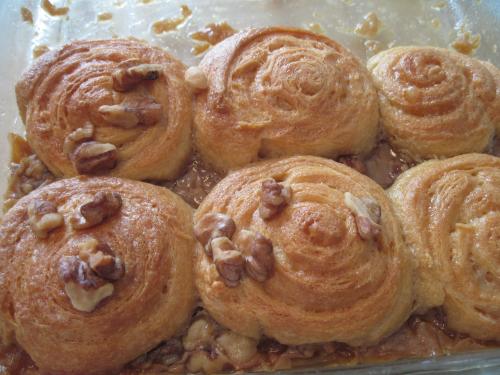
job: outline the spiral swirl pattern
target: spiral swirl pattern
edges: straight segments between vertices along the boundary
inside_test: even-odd
[[[191,98],[184,80],[184,65],[162,50],[138,41],[113,39],[115,40],[80,41],[69,44],[56,51],[44,55],[27,70],[16,87],[17,99],[21,115],[26,126],[29,143],[40,158],[56,176],[73,176],[78,174],[70,159],[63,149],[64,141],[69,134],[90,122],[95,128],[94,141],[116,145],[118,156],[117,166],[109,172],[110,175],[135,179],[162,179],[175,178],[186,160],[190,151]],[[148,97],[161,105],[161,117],[155,124],[130,128],[116,127],[105,121],[99,112],[101,106],[117,105]],[[160,64],[163,69],[158,79],[142,83],[131,91],[119,92],[113,90],[112,73],[128,64]]]
[[[418,293],[419,309],[424,311],[430,307],[443,305],[448,317],[448,324],[450,328],[480,339],[500,339],[500,286],[499,259],[500,243],[500,158],[481,154],[469,154],[441,161],[429,161],[411,169],[400,176],[389,192],[403,225],[405,238],[418,264]]]
[[[413,300],[412,271],[409,255],[403,243],[398,223],[383,190],[371,180],[348,167],[325,159],[311,156],[298,157],[262,162],[231,174],[219,183],[203,202],[195,214],[195,226],[207,213],[224,213],[236,222],[236,232],[233,239],[237,245],[241,231],[248,230],[261,233],[271,241],[274,249],[275,266],[274,275],[263,283],[245,277],[237,288],[224,286],[213,263],[205,254],[201,245],[197,245],[196,283],[205,307],[220,323],[241,334],[258,338],[262,333],[287,344],[298,344],[329,341],[339,341],[354,345],[372,344],[395,330],[409,317]],[[381,234],[377,242],[366,241],[360,238],[352,211],[345,205],[344,192],[349,192],[360,198],[371,197],[381,206]],[[262,181],[271,178],[291,188],[292,199],[281,213],[270,220],[263,220],[258,211]]]
[[[109,177],[91,178],[78,177],[59,181],[38,190],[20,200],[4,217],[0,230],[0,318],[14,334],[16,342],[25,349],[40,369],[46,373],[108,373],[117,369],[176,333],[188,320],[195,302],[194,283],[192,275],[192,253],[194,245],[192,231],[192,210],[180,198],[166,189],[143,183]],[[61,257],[78,255],[78,241],[90,235],[107,244],[122,261],[125,267],[125,275],[114,283],[114,293],[91,312],[78,311],[72,305],[65,291],[65,286],[58,273]],[[88,229],[74,230],[67,222],[79,206],[100,191],[109,191],[120,194],[123,202],[119,213],[101,224]],[[64,218],[65,224],[51,232],[48,238],[40,239],[35,236],[28,222],[27,208],[36,198],[53,203]]]
[[[378,113],[376,93],[367,71],[357,59],[346,49],[332,40],[303,30],[272,27],[245,31],[224,40],[209,52],[199,65],[208,77],[209,88],[196,97],[195,112],[195,142],[203,157],[209,161],[216,169],[225,171],[261,158],[299,154],[307,154],[327,156],[368,152],[373,146],[377,131]]]
[[[486,149],[495,132],[493,112],[497,112],[496,84],[493,75],[478,61],[448,50],[430,47],[398,47],[380,53],[369,60],[368,67],[371,72],[378,91],[382,125],[392,144],[415,160],[420,160],[438,157],[447,157],[470,152],[480,152]]]

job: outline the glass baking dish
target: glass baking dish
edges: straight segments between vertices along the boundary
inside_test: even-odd
[[[474,52],[474,56],[500,66],[500,53],[496,44],[500,37],[500,2],[496,0],[399,0],[312,0],[249,0],[236,2],[229,0],[100,0],[52,0],[57,7],[67,6],[69,10],[66,15],[53,16],[43,9],[39,0],[10,0],[0,2],[0,20],[4,36],[0,41],[0,73],[3,87],[0,91],[0,113],[2,124],[0,131],[0,190],[4,192],[8,174],[9,148],[7,136],[9,132],[23,133],[23,126],[18,114],[13,85],[32,60],[34,51],[47,47],[52,49],[72,40],[123,37],[134,37],[164,48],[178,57],[188,66],[199,63],[202,54],[196,55],[193,50],[200,46],[200,42],[193,40],[190,35],[210,23],[225,21],[236,30],[252,27],[279,25],[300,27],[323,33],[346,46],[364,61],[378,50],[400,45],[427,45],[448,47],[456,40],[464,37],[477,43],[480,35],[480,45]],[[471,374],[500,373],[500,349],[458,354],[435,358],[402,360],[379,364],[292,371],[279,373],[345,373],[349,374],[440,373],[457,372]],[[375,12],[382,23],[380,33],[372,38],[366,38],[354,33],[355,26],[370,12]],[[153,23],[163,19],[171,19],[179,25],[173,30],[157,34],[152,28]],[[24,20],[20,13],[23,6],[31,11],[32,23]],[[193,14],[182,13],[182,5],[187,5]]]

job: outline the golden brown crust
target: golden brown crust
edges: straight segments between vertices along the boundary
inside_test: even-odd
[[[195,227],[207,213],[221,213],[233,218],[237,229],[232,239],[238,247],[244,230],[259,232],[270,240],[273,247],[275,267],[272,276],[262,283],[245,276],[237,287],[225,286],[213,263],[198,242],[196,249],[196,283],[204,305],[211,315],[222,324],[242,335],[257,338],[264,334],[287,344],[298,344],[331,341],[338,341],[353,345],[370,345],[398,329],[408,317],[412,309],[413,295],[412,266],[401,236],[400,228],[384,191],[374,182],[350,168],[332,161],[312,156],[297,157],[261,162],[230,174],[217,185],[203,202],[195,214]],[[347,191],[360,198],[373,198],[381,207],[381,236],[375,241],[363,240],[358,233],[353,212],[346,206],[344,195]],[[259,212],[262,182],[272,177],[291,190],[291,199],[277,215],[264,220]]]
[[[107,174],[135,179],[162,179],[175,178],[184,164],[190,151],[191,101],[189,91],[184,81],[184,65],[162,50],[138,41],[114,39],[114,40],[79,41],[68,44],[58,50],[45,54],[28,69],[16,86],[17,100],[21,116],[26,126],[28,140],[36,153],[55,175],[68,177],[79,174],[63,149],[65,139],[72,132],[90,122],[95,126],[94,140],[115,145],[118,149],[118,165]],[[149,98],[161,105],[161,116],[158,122],[126,129],[115,126],[104,120],[98,109],[103,105],[111,105],[129,102],[135,98]],[[128,64],[160,64],[163,68],[157,80],[144,82],[130,91],[120,92],[113,90],[112,73],[119,67]]]
[[[208,78],[208,89],[197,95],[195,105],[195,143],[202,156],[221,172],[247,164],[260,158],[301,154],[328,156],[367,152],[373,147],[377,131],[378,113],[376,92],[365,67],[346,49],[331,39],[304,30],[274,27],[259,29],[252,29],[238,33],[218,44],[203,59],[200,66]]]
[[[393,48],[380,53],[369,60],[368,65],[378,91],[382,126],[384,131],[393,145],[401,151],[416,160],[423,160],[438,157],[448,157],[471,152],[481,152],[487,148],[495,132],[495,126],[493,122],[499,119],[491,114],[498,111],[498,101],[494,76],[477,60],[442,48],[409,46]]]
[[[418,296],[419,308],[422,312],[430,307],[443,305],[448,317],[448,325],[450,329],[469,334],[478,339],[500,339],[500,311],[498,259],[500,228],[500,158],[483,154],[470,154],[439,161],[428,161],[403,173],[389,191],[398,215],[402,223],[406,241],[418,264]]]
[[[50,373],[78,374],[99,373],[115,370],[175,334],[189,321],[195,298],[192,265],[193,237],[192,232],[192,209],[178,197],[166,189],[139,182],[109,177],[80,177],[59,181],[37,190],[19,201],[4,217],[0,232],[0,316],[21,346],[27,351],[41,370]],[[90,235],[109,245],[115,254],[121,258],[125,267],[125,275],[114,283],[114,292],[91,312],[83,312],[75,309],[65,292],[65,286],[58,273],[61,257],[69,255],[78,255],[78,241]],[[68,221],[80,205],[99,191],[108,191],[120,194],[123,202],[119,212],[101,224],[88,229],[73,230]],[[40,239],[35,236],[29,224],[27,208],[37,198],[55,205],[64,218],[64,225],[52,231],[46,239]]]

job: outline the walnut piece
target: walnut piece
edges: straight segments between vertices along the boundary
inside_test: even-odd
[[[236,229],[236,226],[233,220],[227,215],[220,213],[210,213],[203,216],[201,220],[194,226],[194,233],[196,238],[204,248],[206,254],[210,257],[212,256],[212,252],[211,243],[213,239],[220,237],[226,237],[231,239]]]
[[[114,105],[103,105],[99,107],[99,112],[104,120],[105,121],[114,126],[129,129],[141,125],[148,126],[156,124],[162,118],[162,106],[153,99],[152,97],[140,95],[132,95],[120,104]]]
[[[205,351],[196,351],[191,354],[186,363],[186,367],[189,373],[200,373],[209,374],[220,373],[224,366],[227,362],[223,357],[218,355],[214,352],[208,353]]]
[[[163,69],[162,65],[156,64],[142,64],[127,68],[118,69],[112,74],[113,82],[113,89],[119,92],[123,92],[131,90],[143,81],[149,81],[158,79]]]
[[[241,365],[248,361],[257,354],[257,341],[253,339],[243,336],[231,331],[227,331],[220,336],[216,339],[217,344],[222,348],[224,352],[233,364]]]
[[[114,290],[113,284],[106,282],[95,274],[90,268],[86,262],[82,261],[79,257],[73,256],[65,256],[61,258],[59,265],[59,272],[60,278],[65,282],[65,291],[71,302],[74,308],[80,311],[89,312],[93,311],[100,302],[112,294]]]
[[[79,144],[85,141],[89,141],[92,139],[94,132],[94,127],[91,122],[87,122],[84,126],[75,130],[67,136],[64,142],[63,148],[63,152],[67,155],[71,155],[76,148],[78,144]]]
[[[82,205],[75,216],[71,217],[70,222],[73,228],[78,229],[82,229],[91,227],[100,224],[106,219],[116,214],[120,209],[122,205],[122,199],[119,193],[115,192],[105,192],[99,191],[91,201]]]
[[[355,217],[358,233],[363,240],[370,240],[375,238],[381,233],[381,209],[379,204],[371,197],[359,198],[348,192],[344,192],[344,202],[348,208],[352,211]]]
[[[194,321],[190,326],[186,334],[183,338],[183,345],[185,349],[191,351],[197,349],[204,349],[210,346],[212,340],[215,335],[215,324],[209,319],[201,318]]]
[[[115,281],[123,277],[125,270],[124,264],[120,257],[116,256],[109,246],[105,243],[99,241],[92,237],[88,237],[79,244],[80,249],[79,254],[80,259],[87,263],[94,272],[100,277],[109,281]]]
[[[206,76],[202,69],[196,66],[188,68],[185,72],[185,81],[192,89],[197,90],[204,90],[208,88],[208,81]]]
[[[240,232],[238,244],[245,255],[245,270],[248,276],[259,282],[263,282],[272,276],[274,269],[274,255],[272,242],[261,234],[260,233],[247,230],[243,230]]]
[[[75,168],[80,174],[89,174],[108,171],[114,168],[117,162],[117,152],[116,148],[113,144],[90,141],[91,142],[85,142],[79,145],[73,153],[71,158]]]
[[[282,211],[290,201],[291,197],[291,189],[288,187],[276,182],[274,179],[269,179],[262,182],[261,199],[259,209],[259,213],[262,219],[266,220],[270,219],[275,216]]]
[[[48,237],[49,232],[63,225],[64,221],[63,216],[57,212],[57,207],[53,203],[39,199],[36,199],[29,205],[28,209],[29,223],[36,237],[44,239]]]
[[[240,251],[236,249],[234,244],[228,237],[217,237],[211,241],[211,248],[213,252],[213,258],[215,266],[225,285],[229,287],[234,287],[238,286],[241,278],[242,278],[244,269],[244,259]]]

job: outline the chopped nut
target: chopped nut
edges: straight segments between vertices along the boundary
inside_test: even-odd
[[[208,319],[202,318],[196,320],[192,323],[183,339],[183,344],[185,349],[191,351],[197,349],[204,349],[209,346],[214,336],[215,328],[214,324]]]
[[[208,353],[204,351],[196,351],[191,354],[188,360],[186,365],[187,369],[190,373],[201,373],[208,374],[219,373],[223,368],[227,361],[221,356],[216,355],[214,356],[210,355],[213,353]]]
[[[114,289],[113,285],[100,278],[89,268],[88,264],[83,261],[78,257],[74,256],[65,256],[61,258],[59,266],[59,274],[65,285],[65,291],[69,298],[74,308],[80,311],[89,312],[93,311],[100,301],[109,296],[113,293]]]
[[[78,213],[72,217],[70,221],[73,228],[80,229],[88,228],[99,224],[105,220],[105,219],[114,215],[121,209],[122,201],[120,194],[115,192],[98,192],[93,199],[93,200],[81,206]]]
[[[265,237],[260,233],[247,230],[241,230],[238,244],[245,255],[245,270],[248,276],[257,281],[262,282],[270,278],[274,270],[274,263],[273,246],[270,240]]]
[[[201,220],[194,226],[194,235],[204,248],[206,254],[211,258],[212,254],[211,241],[216,238],[221,237],[226,237],[231,239],[236,229],[236,226],[233,220],[227,215],[220,213],[211,213],[203,216]]]
[[[116,165],[117,161],[117,152],[116,148],[113,144],[94,142],[92,141],[83,143],[77,147],[72,156],[72,160],[75,167],[78,172],[83,174],[90,173],[94,173],[106,171],[113,169]]]
[[[194,66],[187,69],[185,73],[185,80],[192,89],[199,90],[204,90],[208,88],[208,81],[206,76],[202,69],[196,66]]]
[[[159,346],[153,350],[148,354],[150,360],[155,363],[159,363],[163,365],[168,366],[180,360],[184,352],[184,349],[181,342],[178,338],[174,338],[167,341]]]
[[[231,331],[227,331],[217,338],[216,342],[223,350],[223,351],[231,361],[231,362],[236,364],[241,365],[248,361],[257,354],[257,341],[253,339],[237,334]]]
[[[131,90],[135,87],[141,82],[145,80],[149,81],[158,79],[163,68],[162,65],[156,64],[143,64],[123,69],[119,69],[115,71],[112,75],[113,81],[113,89],[119,92],[123,92]]]
[[[360,236],[363,240],[368,240],[376,238],[381,233],[381,227],[380,223],[381,219],[381,209],[377,202],[371,198],[364,198],[360,199],[356,197],[349,192],[344,192],[344,201],[347,207],[354,213],[358,232]]]
[[[136,126],[143,125],[148,126],[153,125],[161,119],[162,113],[162,106],[150,97],[142,96],[134,96],[121,104],[113,105],[103,105],[99,108],[99,112],[105,121],[112,125],[128,129]]]
[[[273,179],[269,179],[262,182],[261,202],[259,208],[259,213],[262,219],[267,220],[273,217],[282,211],[286,206],[289,202],[291,198],[291,189],[277,182]]]
[[[29,223],[37,238],[47,238],[50,231],[51,231],[63,225],[64,221],[63,216],[57,212],[57,207],[51,202],[35,199],[28,208]]]
[[[129,110],[123,105],[103,105],[99,108],[99,112],[102,116],[105,121],[113,125],[125,128],[131,128],[137,126],[139,122],[139,118],[133,111]]]
[[[125,270],[124,265],[120,257],[114,255],[114,254],[110,247],[105,243],[99,242],[93,236],[80,243],[80,249],[79,256],[83,261],[87,262],[91,269],[99,276],[104,279],[111,281],[115,281],[123,277]]]
[[[91,289],[87,290],[82,288],[77,284],[73,282],[68,282],[70,283],[65,284],[65,291],[69,298],[74,308],[80,311],[86,312],[90,312],[94,310],[99,303],[104,299],[108,297],[113,294],[114,288],[113,284],[107,283],[96,289]]]
[[[211,241],[211,246],[213,253],[213,257],[216,268],[225,285],[229,287],[235,287],[239,285],[239,282],[243,274],[244,266],[244,260],[241,252],[237,250],[232,241],[226,237],[217,237]]]
[[[66,155],[70,155],[74,151],[78,144],[82,142],[91,140],[93,136],[94,132],[94,127],[89,121],[82,127],[77,129],[68,135],[64,141],[63,150]]]

